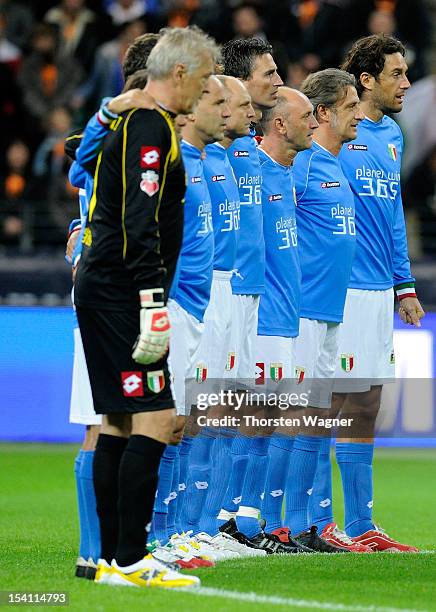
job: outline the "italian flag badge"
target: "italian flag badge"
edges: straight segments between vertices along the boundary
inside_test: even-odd
[[[388,150],[390,155],[393,160],[393,161],[397,161],[397,152],[396,148],[394,144],[388,144]]]
[[[162,391],[165,386],[165,379],[164,374],[162,369],[158,371],[147,372],[147,385],[150,390],[155,393]]]
[[[207,378],[207,367],[203,364],[199,364],[196,369],[196,382],[199,383],[203,383]]]
[[[280,363],[271,363],[270,366],[270,378],[275,382],[277,382],[281,380],[283,376],[283,365]]]
[[[301,367],[297,366],[295,369],[295,372],[297,384],[301,384],[303,382],[305,374],[305,369]]]
[[[353,368],[354,364],[354,355],[352,354],[341,354],[341,365],[342,369],[346,372],[350,372]]]
[[[226,371],[230,371],[234,368],[235,364],[235,353],[233,352],[229,352],[227,358],[226,367]]]

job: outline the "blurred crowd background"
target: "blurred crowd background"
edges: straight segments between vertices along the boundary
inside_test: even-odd
[[[26,0],[0,0],[0,177],[0,303],[59,303],[69,282],[69,272],[63,258],[68,223],[77,216],[77,194],[67,180],[69,164],[63,153],[64,138],[74,128],[83,126],[105,96],[116,96],[123,87],[121,61],[128,46],[140,33],[158,31],[161,27],[197,24],[221,42],[234,38],[257,36],[266,39],[272,44],[281,76],[288,85],[298,87],[308,72],[340,64],[344,54],[356,38],[372,33],[382,32],[399,37],[406,46],[411,86],[403,112],[397,118],[404,131],[406,145],[403,168],[403,195],[407,218],[411,255],[423,279],[436,278],[436,122],[433,114],[436,104],[436,0],[261,0],[246,2],[234,0]],[[427,302],[436,304],[436,296],[427,298]]]

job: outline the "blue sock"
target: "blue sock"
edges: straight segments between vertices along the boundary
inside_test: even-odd
[[[345,530],[348,536],[353,537],[359,536],[369,530],[374,529],[374,525],[372,521],[373,494],[372,467],[374,444],[370,443],[338,443],[336,445],[336,457],[341,473],[344,496],[345,510]]]
[[[285,525],[290,528],[292,534],[297,535],[309,528],[307,517],[310,491],[312,490],[315,475],[321,438],[299,435],[295,439],[291,457],[286,490],[285,513]]]
[[[247,468],[242,493],[242,497],[238,512],[236,519],[238,530],[248,537],[254,537],[262,531],[258,520],[264,491],[268,461],[268,449],[270,442],[270,437],[261,436],[257,436],[252,439],[249,451]]]
[[[189,458],[193,441],[193,437],[184,435],[179,450],[179,477],[178,494],[176,500],[176,516],[175,523],[177,532],[180,533],[187,530],[184,521],[186,489],[187,485]]]
[[[83,490],[81,484],[80,472],[85,450],[80,449],[75,459],[74,466],[76,484],[78,508],[80,541],[79,546],[79,556],[80,556],[87,560],[90,555],[89,544],[89,533],[87,525],[86,507]]]
[[[224,497],[223,506],[222,506],[224,513],[232,513],[234,516],[238,510],[242,495],[242,491],[248,462],[248,453],[251,443],[251,438],[238,433],[232,442],[231,451],[231,456],[232,462],[230,480],[228,485],[227,492]],[[218,518],[218,524],[222,526],[228,519],[228,517]]]
[[[269,449],[269,462],[265,488],[265,494],[262,507],[262,516],[266,521],[265,532],[271,532],[282,526],[282,513],[284,496],[288,475],[289,465],[294,441],[293,437],[283,435],[279,433],[275,433],[271,438]]]
[[[176,447],[168,445],[162,455],[159,467],[159,476],[157,492],[154,507],[151,530],[148,540],[150,541],[157,539],[161,544],[165,544],[168,540],[167,524],[168,508],[171,489],[173,479],[174,461],[177,451]]]
[[[222,507],[224,497],[227,491],[231,471],[232,461],[230,451],[234,436],[233,432],[220,430],[220,434],[215,443],[213,454],[213,465],[211,477],[211,481],[207,496],[205,505],[203,509],[199,526],[199,530],[213,536],[219,532],[220,523],[218,523],[217,517]]]
[[[328,524],[333,523],[332,490],[332,470],[330,456],[331,438],[322,438],[319,451],[316,473],[309,502],[308,513],[308,525],[317,525],[320,534]]]
[[[86,515],[89,544],[89,555],[96,563],[99,558],[101,553],[100,528],[97,512],[93,476],[93,471],[94,451],[83,451],[83,456],[80,471],[80,481],[84,502]]]
[[[205,427],[198,436],[194,439],[191,450],[189,464],[188,484],[187,485],[184,516],[187,530],[192,530],[194,534],[199,533],[199,523],[201,516],[202,510],[205,504],[211,477],[212,467],[212,452],[215,441],[216,431]]]
[[[176,527],[175,525],[177,508],[179,479],[180,471],[180,467],[179,446],[175,446],[176,454],[174,459],[173,478],[171,488],[169,505],[168,505],[167,528],[168,536],[170,537],[176,533]]]

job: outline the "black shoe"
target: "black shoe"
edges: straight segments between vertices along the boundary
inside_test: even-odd
[[[248,538],[242,533],[238,531],[236,521],[234,518],[231,518],[219,528],[219,531],[225,533],[229,535],[235,539],[240,543],[251,548],[259,548],[253,544],[249,538]]]
[[[307,531],[303,532],[293,538],[297,541],[297,542],[309,548],[314,552],[331,553],[348,553],[349,551],[343,548],[337,547],[329,543],[318,535],[318,530],[317,526],[312,525]]]
[[[96,567],[88,561],[84,560],[83,558],[79,558],[77,562],[75,572],[75,576],[79,578],[85,578],[89,580],[94,580],[96,573]]]
[[[290,537],[288,542],[282,542],[279,537],[271,533],[267,533],[262,531],[262,532],[252,538],[247,538],[251,545],[259,549],[264,550],[269,554],[284,554],[307,553],[315,552],[310,548]]]
[[[314,551],[299,542],[296,542],[293,538],[289,538],[289,542],[282,542],[279,537],[278,537],[272,533],[266,533],[262,531],[251,539],[244,535],[250,546],[263,550],[269,555],[289,555],[297,553],[311,553]]]
[[[89,565],[86,569],[85,573],[85,577],[86,579],[94,581],[96,575],[97,569],[96,567]]]
[[[80,578],[86,578],[86,573],[87,567],[83,565],[79,564],[77,564],[75,570],[75,577]]]
[[[220,527],[220,531],[226,533],[234,538],[240,543],[252,548],[263,550],[268,554],[290,554],[306,552],[312,554],[313,550],[305,546],[305,545],[290,538],[288,543],[281,542],[279,538],[273,534],[266,533],[262,531],[251,539],[237,529],[236,519],[232,518]]]
[[[238,532],[236,521],[233,517],[225,523],[219,527],[219,531],[227,534],[233,537],[233,535],[237,532]]]

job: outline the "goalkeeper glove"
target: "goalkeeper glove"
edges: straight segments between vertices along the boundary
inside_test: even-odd
[[[132,358],[138,363],[145,365],[153,363],[161,359],[166,353],[168,349],[170,330],[170,325],[167,308],[164,304],[164,293],[163,289],[149,289],[139,291],[141,305],[140,316],[140,332],[133,348]]]

